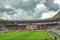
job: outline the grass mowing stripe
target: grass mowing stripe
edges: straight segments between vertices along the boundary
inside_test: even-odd
[[[25,33],[16,32],[14,32],[8,35],[4,35],[4,38],[3,35],[0,39],[0,40],[4,39],[2,40],[9,40],[13,38],[16,39],[13,37],[16,37],[20,35],[23,35]]]
[[[30,35],[28,36],[27,38],[25,38],[25,40],[32,40],[30,38],[32,38],[32,36],[31,35],[33,35],[35,32],[32,31],[32,32],[30,32]],[[30,38],[28,38],[29,36]],[[31,37],[30,36],[31,36]]]
[[[12,33],[4,33],[6,34],[1,34],[0,37],[0,39],[9,35],[12,35]]]
[[[33,39],[38,40],[44,40],[46,37],[49,38],[51,37],[50,36],[47,32],[43,31],[39,31],[41,32],[36,32],[32,35],[27,38],[28,39],[32,39],[35,40]],[[47,37],[47,34],[49,36],[49,37]]]
[[[27,39],[30,40],[45,40],[46,37],[49,38],[50,38],[50,35],[45,31],[41,31],[35,32],[31,31],[33,32],[28,31],[30,32],[13,32],[9,33],[5,34],[7,33],[1,35],[0,38],[0,40],[27,40]],[[4,39],[2,39],[2,38],[3,38]],[[9,39],[7,39],[7,38],[8,38]],[[50,39],[48,39],[48,40],[49,40]]]
[[[19,35],[19,38],[18,36],[16,40],[20,40],[18,39],[22,40],[26,40],[26,38],[30,36],[32,33],[33,32],[27,32],[27,34],[21,36],[21,39]]]
[[[31,39],[35,40],[33,39],[37,40],[38,39],[39,40],[41,38],[37,37],[40,35],[38,34],[40,33],[36,32],[35,33],[27,38]]]
[[[21,39],[22,36],[28,33],[25,33],[21,34],[17,34],[15,35],[19,35],[12,38],[10,39],[12,40],[16,40],[18,39],[16,38]]]

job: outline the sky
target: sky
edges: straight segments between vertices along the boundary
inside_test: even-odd
[[[11,20],[37,20],[50,18],[56,15],[60,10],[60,0],[0,0],[0,19]]]

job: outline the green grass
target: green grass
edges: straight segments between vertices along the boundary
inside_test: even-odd
[[[48,40],[51,40],[51,36],[48,32],[44,31],[30,32],[32,31],[28,32],[12,32],[1,34],[0,35],[0,40],[45,40],[45,38],[48,38]]]

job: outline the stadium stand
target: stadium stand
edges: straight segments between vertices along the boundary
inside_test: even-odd
[[[56,27],[56,25],[59,25],[60,23],[60,11],[58,14],[51,18],[42,20],[27,20],[23,21],[15,20],[2,20],[1,18],[0,23],[0,27],[1,29],[0,30],[14,30],[12,31],[19,30],[31,30],[29,29],[36,30],[43,30],[52,29]],[[56,30],[59,29],[58,27]],[[20,25],[19,26],[19,24],[20,24]]]

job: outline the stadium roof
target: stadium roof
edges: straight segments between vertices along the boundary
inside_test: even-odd
[[[42,20],[26,20],[22,21],[14,20],[16,21],[10,20],[2,20],[1,18],[0,23],[5,23],[3,22],[8,23],[12,23],[16,22],[21,23],[36,23],[47,22],[51,22],[60,21],[60,11],[58,14],[51,18],[46,19]]]

